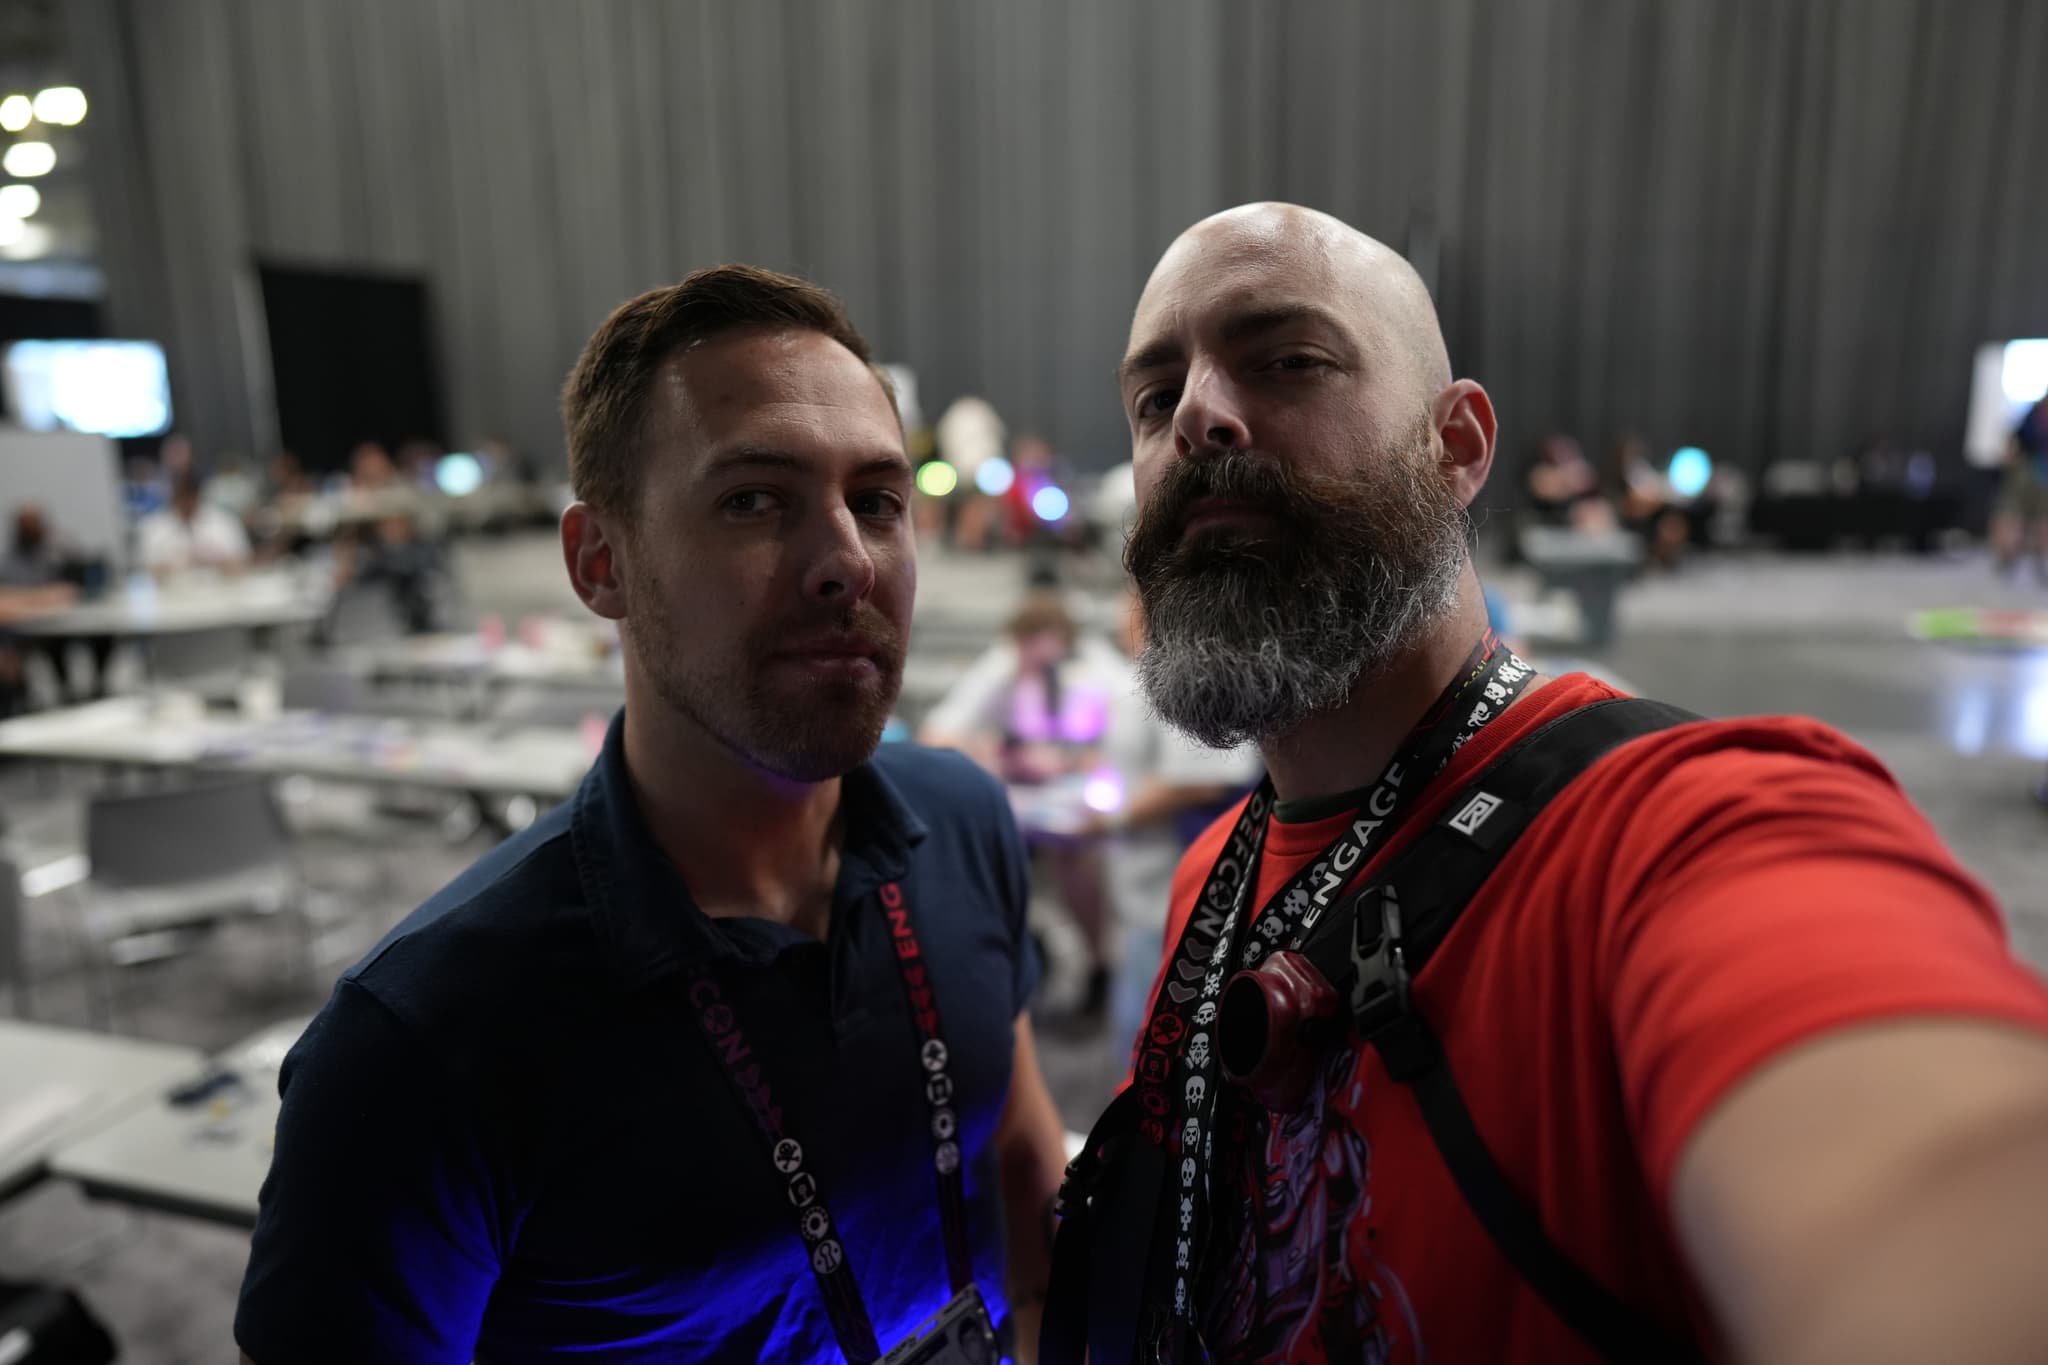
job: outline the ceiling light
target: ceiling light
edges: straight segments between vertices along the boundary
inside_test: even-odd
[[[41,176],[52,170],[56,163],[55,151],[49,143],[40,141],[22,141],[9,146],[0,161],[0,168],[10,175],[25,178]]]
[[[0,187],[0,218],[25,219],[36,213],[40,206],[40,193],[34,186],[23,184],[10,184]]]
[[[0,220],[0,257],[12,260],[32,260],[51,254],[55,244],[55,236],[47,227],[14,219]]]
[[[33,117],[33,109],[30,99],[25,95],[13,94],[0,101],[0,129],[10,132],[19,132],[27,128]]]
[[[57,125],[75,125],[82,121],[88,107],[84,93],[78,87],[64,86],[44,89],[36,95],[32,107],[35,118],[43,123]]]

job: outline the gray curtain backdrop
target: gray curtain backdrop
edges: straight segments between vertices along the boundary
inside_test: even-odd
[[[617,0],[66,0],[74,45],[94,103],[92,151],[114,328],[167,344],[183,425],[206,451],[259,450],[273,440],[248,265],[254,257],[421,272],[430,280],[454,440],[499,433],[559,463],[556,388],[587,334],[618,301],[709,263],[737,258],[798,271],[838,289],[883,356],[916,367],[929,414],[963,391],[988,395],[1015,428],[1043,430],[1084,468],[1124,459],[1127,439],[1110,377],[1145,273],[1174,232],[1212,209],[1267,196],[1315,204],[1412,253],[1435,287],[1457,369],[1488,384],[1503,418],[1508,472],[1534,436],[1570,429],[1592,446],[1627,428],[1755,469],[1776,458],[1831,457],[1878,433],[1949,452],[1961,439],[1972,349],[1982,341],[2048,332],[2048,3],[2028,0]]]

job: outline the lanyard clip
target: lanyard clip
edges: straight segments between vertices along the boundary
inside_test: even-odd
[[[1352,1014],[1361,1039],[1369,1043],[1408,1015],[1411,1001],[1411,980],[1405,957],[1405,943],[1398,896],[1392,885],[1375,888],[1354,915],[1351,959],[1354,972],[1351,993]],[[1374,899],[1380,909],[1377,917],[1369,913]]]

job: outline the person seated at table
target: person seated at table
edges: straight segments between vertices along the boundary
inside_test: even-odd
[[[1649,445],[1639,436],[1627,435],[1617,440],[1611,450],[1608,473],[1609,490],[1620,511],[1620,524],[1643,543],[1648,563],[1665,570],[1676,569],[1688,542],[1691,531],[1684,511],[1665,474],[1651,461]]]
[[[1602,495],[1598,474],[1574,438],[1558,432],[1542,441],[1526,470],[1524,484],[1533,521],[1537,525],[1588,532],[1612,531],[1618,526],[1613,508]]]
[[[199,477],[187,471],[174,482],[168,507],[146,516],[137,529],[137,559],[148,572],[161,580],[196,569],[237,574],[248,566],[251,555],[250,543],[240,520],[224,510],[205,501]]]
[[[971,665],[925,721],[918,737],[923,744],[957,749],[1012,786],[1036,786],[1089,772],[1096,765],[1112,700],[1129,690],[1129,665],[1107,640],[1082,634],[1056,591],[1034,591],[1010,619],[1003,636]],[[1047,858],[1064,904],[1084,936],[1091,970],[1081,1014],[1096,1018],[1106,1009],[1110,977],[1105,946],[1107,912],[1102,857],[1097,842],[1037,836],[1028,828],[1025,835]]]
[[[339,536],[335,544],[336,591],[354,584],[384,583],[389,591],[393,607],[404,629],[411,634],[431,633],[438,625],[437,589],[444,566],[440,545],[420,526],[418,489],[407,486],[387,451],[375,442],[364,442],[352,452],[349,498],[360,510],[379,514]]]
[[[71,584],[58,582],[39,586],[17,586],[0,581],[0,718],[10,717],[28,708],[27,666],[30,651],[43,643],[26,639],[9,629],[14,623],[68,607],[76,600],[77,591]]]
[[[89,672],[74,669],[70,637],[9,638],[6,633],[7,624],[72,606],[80,595],[80,583],[90,583],[91,563],[68,549],[43,509],[34,503],[16,507],[12,534],[5,557],[0,559],[0,650],[10,657],[0,661],[0,692],[10,698],[11,709],[21,709],[26,703],[26,660],[38,653],[45,657],[61,689],[72,694],[104,695],[113,637],[101,635],[82,637],[87,648]]]

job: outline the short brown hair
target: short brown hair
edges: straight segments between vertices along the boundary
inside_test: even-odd
[[[802,279],[746,264],[725,264],[695,272],[677,284],[645,293],[617,307],[586,343],[564,386],[560,401],[567,439],[570,478],[576,497],[603,510],[630,507],[636,453],[655,371],[676,350],[734,330],[791,328],[816,331],[839,343],[874,370],[893,406],[894,394],[886,376],[873,365],[870,347],[834,294]]]
[[[1035,590],[1023,600],[1007,622],[1005,629],[1010,639],[1020,642],[1042,633],[1053,633],[1062,636],[1068,649],[1072,648],[1077,637],[1078,629],[1060,594],[1049,590]]]

